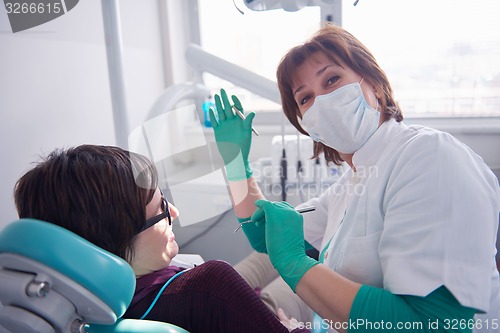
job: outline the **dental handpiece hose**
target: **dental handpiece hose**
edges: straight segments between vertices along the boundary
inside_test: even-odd
[[[320,183],[320,168],[321,166],[319,157],[317,157],[315,161],[314,172],[314,177],[315,185],[317,186],[317,190],[320,191],[321,184]]]
[[[280,163],[280,175],[281,193],[281,197],[282,201],[286,201],[286,192],[287,170],[286,150],[285,129],[285,118],[283,115],[281,125],[282,152],[282,157]]]
[[[287,172],[287,168],[286,151],[284,147],[282,151],[282,156],[280,164],[281,170],[280,175],[281,187],[282,201],[286,201],[286,188]]]

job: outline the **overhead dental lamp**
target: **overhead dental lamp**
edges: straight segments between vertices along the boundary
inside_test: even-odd
[[[320,8],[320,14],[321,22],[333,22],[339,25],[342,25],[341,19],[342,5],[342,0],[243,0],[245,6],[254,11],[262,11],[280,9],[289,12],[294,12],[309,6],[316,6]],[[355,5],[356,5],[359,0],[355,0]]]
[[[245,5],[250,9],[256,11],[261,11],[277,9],[283,9],[286,11],[297,11],[307,6],[313,6],[332,5],[336,2],[341,0],[244,0]]]

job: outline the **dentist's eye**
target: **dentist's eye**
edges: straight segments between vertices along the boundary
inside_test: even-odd
[[[340,78],[340,76],[334,76],[330,77],[327,81],[327,85],[331,85],[337,82]]]
[[[310,98],[311,97],[308,96],[304,97],[300,99],[298,104],[301,105],[303,105],[307,103],[310,99]]]

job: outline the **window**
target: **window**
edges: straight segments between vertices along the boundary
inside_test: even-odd
[[[500,21],[497,16],[500,11],[500,2],[493,0],[476,0],[472,1],[458,0],[422,0],[414,1],[380,0],[374,1],[361,0],[355,8],[347,0],[343,4],[343,12],[342,25],[365,44],[372,52],[388,76],[396,96],[405,115],[466,116],[500,115]]]
[[[247,8],[241,1],[237,1],[238,9],[232,1],[199,0],[200,32],[201,45],[204,50],[233,63],[246,68],[272,81],[276,81],[276,69],[281,58],[290,48],[304,41],[320,27],[319,19],[320,15],[319,7],[307,7],[297,12],[287,12],[283,10],[275,10],[256,12]],[[204,74],[204,80],[207,86],[216,90],[224,88],[239,96],[246,109],[255,111],[270,110],[275,111],[280,110],[281,106],[233,85],[209,74]],[[238,8],[244,12],[244,14],[239,13]]]
[[[370,49],[387,75],[405,115],[416,116],[500,116],[500,21],[498,17],[500,2],[496,0],[414,0],[410,1],[390,0],[361,0],[353,7],[353,0],[342,2],[342,25]],[[279,9],[261,12],[251,11],[242,4],[238,5],[244,12],[243,16],[231,1],[199,0],[201,39],[202,46],[205,50],[275,81],[275,70],[280,59],[289,48],[301,43],[317,30],[320,24],[320,7],[307,7],[296,12],[288,12]],[[206,74],[205,83],[215,89],[225,87],[243,97],[245,105],[256,111],[279,111],[280,105],[269,102]]]

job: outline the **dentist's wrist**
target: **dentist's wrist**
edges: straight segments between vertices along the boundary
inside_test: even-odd
[[[304,255],[297,258],[291,262],[285,265],[273,265],[276,269],[285,282],[289,285],[293,292],[295,292],[297,284],[302,278],[306,272],[319,263],[318,261],[304,254]]]
[[[244,160],[238,157],[225,165],[227,179],[230,181],[238,181],[245,180],[253,176],[253,171],[248,160]]]

